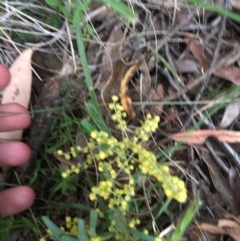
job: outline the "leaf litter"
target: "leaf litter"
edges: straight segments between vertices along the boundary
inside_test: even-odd
[[[230,185],[231,167],[239,168],[236,164],[240,152],[235,143],[240,141],[238,114],[239,116],[239,103],[230,103],[223,114],[221,109],[215,110],[223,96],[234,101],[240,95],[223,90],[239,85],[239,65],[240,61],[239,38],[240,31],[237,23],[217,14],[203,9],[198,6],[181,1],[148,1],[142,2],[131,1],[132,6],[137,13],[139,20],[135,25],[128,25],[114,14],[96,1],[92,2],[89,14],[94,31],[90,37],[90,42],[86,41],[86,49],[92,77],[103,112],[110,127],[114,129],[114,125],[109,119],[109,114],[105,108],[113,94],[120,95],[129,117],[129,126],[139,126],[147,112],[161,117],[161,122],[153,141],[147,144],[148,148],[166,150],[176,142],[183,142],[189,145],[174,152],[171,157],[167,157],[173,167],[173,171],[178,175],[184,173],[189,189],[189,200],[193,200],[196,195],[196,190],[200,190],[201,198],[204,202],[195,220],[185,234],[188,240],[194,240],[196,234],[198,240],[204,240],[203,230],[212,234],[213,240],[217,240],[218,235],[228,235],[239,241],[239,221],[235,218],[240,212],[239,208],[233,209],[223,195],[224,190],[231,192],[237,191],[237,185]],[[80,66],[76,74],[77,78],[73,81],[74,89],[70,106],[80,106],[81,110],[76,111],[72,110],[68,111],[77,119],[84,112],[83,101],[79,100],[83,88],[79,80],[83,83],[85,79]],[[56,59],[62,55],[62,46],[68,46],[63,50],[69,55],[73,56],[67,33],[59,36],[58,42],[48,45],[47,51],[43,46],[39,52],[56,52]],[[236,0],[214,1],[220,7],[226,2],[232,7],[234,12],[239,12],[239,5]],[[159,229],[170,226],[169,219],[163,216],[154,220]],[[182,209],[173,202],[169,207],[174,215],[175,220],[182,215]],[[151,204],[155,203],[158,210],[161,190],[157,190],[154,195],[148,197]],[[26,30],[32,29],[41,36],[42,31],[34,22],[30,22],[26,25]],[[158,211],[144,208],[139,215],[143,215],[150,212],[157,216]],[[51,26],[41,26],[45,33],[54,31]],[[2,53],[6,56],[11,55],[8,47],[2,47]],[[49,131],[49,138],[57,138],[57,130]],[[47,160],[50,155],[40,152],[40,156]],[[214,107],[203,104],[207,101],[216,103]],[[185,131],[196,127],[197,124],[201,127],[195,131]],[[9,46],[8,39],[3,40],[3,46]],[[224,178],[224,188],[217,185]],[[216,221],[216,225],[211,225],[208,220]],[[62,30],[68,32],[64,24]],[[227,142],[228,147],[227,152],[224,148]],[[18,31],[16,26],[12,31]],[[231,213],[231,219],[226,216]],[[40,67],[45,64],[39,62]],[[41,102],[41,96],[37,103]],[[170,67],[163,63],[168,63]],[[43,183],[47,185],[45,179]]]

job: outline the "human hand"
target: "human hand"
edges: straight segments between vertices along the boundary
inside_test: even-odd
[[[35,197],[35,193],[30,187],[24,186],[20,186],[7,189],[0,192],[0,214],[5,217],[18,213],[30,207],[34,201]],[[13,103],[6,104],[0,105],[0,131],[12,131],[26,128],[30,123],[31,120],[27,110],[23,107],[17,104]],[[25,144],[19,141],[0,142],[0,166],[18,166],[23,164],[27,162],[30,158],[31,153],[29,147]],[[0,89],[3,89],[9,83],[10,79],[10,73],[4,66],[0,65]],[[11,115],[11,113],[24,113],[20,115]],[[10,114],[6,116],[6,112]]]

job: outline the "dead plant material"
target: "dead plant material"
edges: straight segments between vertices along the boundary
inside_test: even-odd
[[[169,138],[174,140],[177,141],[182,142],[189,145],[198,145],[202,144],[206,141],[208,137],[213,137],[217,138],[220,142],[237,143],[239,143],[240,141],[240,132],[236,131],[220,130],[214,130],[209,129],[205,130],[199,130],[183,132],[178,133],[170,135]]]
[[[128,84],[131,78],[137,70],[138,66],[136,65],[132,65],[127,71],[124,75],[121,81],[119,97],[120,97],[120,102],[126,112],[131,119],[135,118],[136,114],[133,109],[132,106],[132,101],[129,95],[128,94]]]
[[[2,97],[1,104],[11,103],[15,102],[27,108],[29,104],[30,100],[32,85],[32,76],[31,57],[33,53],[34,49],[29,47],[28,49],[24,50],[22,54],[18,56],[13,64],[10,69],[11,79],[9,85],[5,89]],[[23,130],[16,130],[18,131],[2,132],[0,134],[0,139],[5,141],[12,140],[20,140],[22,136]]]

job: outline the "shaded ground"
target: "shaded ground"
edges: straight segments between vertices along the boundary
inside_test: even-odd
[[[198,223],[216,223],[218,219],[231,219],[240,213],[239,175],[240,161],[238,144],[221,143],[214,138],[209,138],[203,145],[178,145],[168,138],[170,134],[191,129],[215,129],[222,128],[238,131],[240,126],[238,118],[239,108],[238,102],[240,45],[239,41],[240,33],[239,23],[216,13],[205,10],[200,7],[180,2],[149,1],[132,2],[133,7],[139,18],[135,25],[129,24],[94,0],[88,13],[93,29],[92,34],[84,33],[88,62],[94,84],[106,121],[113,131],[116,131],[105,106],[114,94],[122,96],[128,116],[129,126],[138,126],[147,113],[160,116],[161,120],[159,127],[148,147],[168,161],[173,173],[177,174],[186,180],[188,188],[188,196],[189,202],[194,199],[199,191],[203,204],[194,221],[185,235],[185,240],[219,240],[219,236],[206,234],[198,228]],[[57,176],[52,161],[58,162],[51,153],[61,147],[67,149],[70,145],[65,130],[71,130],[69,134],[73,143],[83,143],[82,137],[72,131],[81,129],[77,120],[86,116],[84,101],[88,99],[83,74],[77,53],[74,31],[68,30],[66,24],[62,24],[63,33],[55,43],[47,45],[36,53],[33,59],[37,71],[46,86],[51,75],[56,76],[54,70],[61,68],[61,61],[66,55],[74,60],[75,73],[71,82],[72,90],[68,96],[68,109],[63,117],[60,112],[54,112],[45,126],[53,125],[43,138],[35,145],[42,150],[38,155],[40,160],[46,160],[40,171],[40,163],[35,168],[35,173],[40,172],[39,176],[31,179],[37,189],[39,197],[33,210],[37,213],[41,213],[41,208],[46,200],[50,202],[88,202],[87,198],[70,191],[61,196],[46,188],[52,184],[55,188],[54,178]],[[186,207],[172,202],[165,215],[155,219],[158,228],[162,230],[178,221]],[[34,108],[41,109],[50,106],[46,89],[41,93],[38,80],[35,79],[36,86],[32,103],[44,103]],[[10,51],[12,47],[4,34],[1,40],[1,60],[8,65],[14,57]],[[214,0],[216,5],[239,13],[240,7],[239,2],[227,0]],[[2,17],[1,24],[12,37],[23,37],[17,30],[20,24],[16,22],[13,30],[9,30],[7,21]],[[156,217],[160,207],[154,204],[160,196],[151,194],[149,198],[153,213]],[[33,125],[29,130],[36,133],[44,132],[41,126]],[[47,41],[52,38],[50,34],[46,36],[39,34],[37,41]],[[224,108],[233,102],[237,102],[234,106],[230,105],[229,113],[222,119]],[[150,212],[145,206],[138,215],[144,217]],[[77,186],[78,192],[89,185]],[[46,28],[49,32],[60,33],[54,29]],[[146,228],[152,229],[149,219]],[[50,176],[53,180],[47,180],[45,176]],[[75,120],[70,122],[66,116]],[[224,233],[222,229],[214,232]],[[84,215],[82,210],[78,215]],[[63,18],[58,21],[63,23]],[[59,93],[58,98],[63,98]],[[56,211],[52,210],[51,216]],[[33,14],[29,8],[29,14]],[[132,77],[127,78],[126,74]]]

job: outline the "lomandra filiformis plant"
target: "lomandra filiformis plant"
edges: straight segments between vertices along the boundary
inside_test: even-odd
[[[100,174],[101,172],[99,184],[91,188],[91,193],[89,194],[90,200],[94,201],[97,200],[98,196],[101,197],[108,202],[109,208],[120,207],[123,212],[127,211],[128,203],[135,194],[135,190],[136,180],[134,180],[135,173],[140,170],[143,175],[147,175],[155,177],[156,180],[160,182],[167,197],[174,199],[181,203],[186,202],[187,194],[185,183],[176,176],[172,176],[167,165],[158,163],[154,154],[150,151],[144,148],[143,144],[149,140],[150,135],[156,131],[160,118],[157,116],[153,117],[148,113],[145,120],[141,126],[135,129],[134,134],[130,139],[127,133],[126,114],[123,109],[123,108],[118,102],[118,96],[112,96],[113,103],[109,104],[109,108],[113,113],[112,118],[116,123],[117,129],[121,130],[123,135],[122,139],[120,140],[109,134],[103,131],[92,131],[87,147],[82,148],[79,146],[71,147],[69,153],[65,153],[61,150],[57,151],[59,155],[63,155],[68,160],[77,157],[78,153],[82,153],[86,154],[86,162],[83,166],[85,169],[96,164]],[[78,174],[80,173],[82,165],[78,164],[76,165],[72,165],[62,173],[62,177],[66,178],[73,173]],[[122,185],[118,180],[120,176],[123,177],[123,175],[127,177]]]
[[[101,198],[101,203],[105,202],[107,209],[112,210],[119,209],[124,216],[128,213],[131,201],[135,195],[136,187],[139,186],[139,179],[149,176],[161,184],[163,190],[167,198],[174,199],[181,203],[185,202],[187,198],[187,190],[184,182],[176,176],[170,174],[169,165],[157,162],[155,154],[144,147],[149,140],[150,136],[157,130],[160,119],[157,115],[153,117],[148,113],[145,119],[141,126],[134,129],[129,138],[128,132],[128,128],[126,120],[126,114],[122,106],[119,104],[117,96],[113,96],[111,105],[109,103],[109,108],[112,114],[112,119],[115,123],[117,129],[121,131],[122,137],[118,139],[106,132],[99,130],[92,131],[86,147],[75,146],[70,148],[70,152],[66,153],[61,150],[57,153],[67,160],[76,158],[80,154],[84,155],[85,159],[84,164],[71,165],[69,169],[62,171],[62,178],[68,178],[68,176],[81,173],[81,169],[87,169],[94,166],[97,167],[98,173],[97,185],[91,187],[89,194],[90,201],[98,202]],[[139,223],[129,222],[133,227]],[[109,229],[114,229],[114,224],[111,224]],[[105,216],[99,210],[99,216]]]

